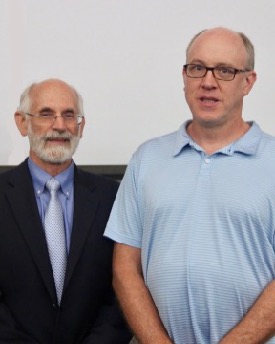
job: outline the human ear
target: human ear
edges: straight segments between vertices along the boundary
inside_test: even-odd
[[[27,136],[28,132],[27,128],[28,128],[26,115],[22,112],[20,111],[16,111],[14,115],[14,118],[18,129],[23,137]]]
[[[245,77],[245,85],[243,90],[243,94],[246,95],[248,95],[257,79],[257,75],[255,71],[250,71],[252,72],[248,72],[248,73]]]
[[[80,125],[79,132],[79,137],[81,138],[83,136],[83,132],[85,124],[85,116],[84,118],[83,116],[82,121]]]

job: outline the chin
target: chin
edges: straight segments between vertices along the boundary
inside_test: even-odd
[[[200,125],[204,127],[215,127],[220,125],[225,122],[224,121],[224,120],[220,115],[219,117],[215,116],[211,116],[207,115],[209,116],[203,116],[195,118],[194,118],[196,122]]]
[[[47,163],[54,165],[61,165],[66,162],[72,159],[72,156],[68,157],[64,157],[60,158],[61,157],[55,157],[49,158],[39,157],[41,160]]]
[[[76,149],[76,147],[64,148],[66,147],[57,147],[53,148],[47,148],[34,150],[34,152],[39,159],[47,163],[53,164],[57,164],[59,165],[64,163],[67,161],[71,160]]]

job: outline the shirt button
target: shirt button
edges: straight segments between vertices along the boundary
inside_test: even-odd
[[[210,163],[210,159],[206,158],[205,161],[206,164],[209,164]]]

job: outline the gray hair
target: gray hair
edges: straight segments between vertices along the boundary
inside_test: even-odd
[[[33,88],[39,84],[40,83],[32,83],[31,85],[26,88],[23,92],[20,97],[20,101],[18,109],[18,111],[20,111],[24,113],[30,112],[30,111],[32,104],[32,99],[31,92]],[[66,83],[71,89],[75,95],[77,100],[77,109],[80,115],[84,115],[83,99],[81,95],[78,93],[74,87]]]
[[[254,47],[250,39],[242,32],[234,32],[237,33],[239,35],[242,40],[247,53],[247,64],[245,68],[246,68],[250,70],[254,70],[255,62],[255,54]],[[186,59],[192,45],[194,42],[202,33],[207,31],[207,29],[205,29],[196,34],[191,40],[188,45],[186,51]]]

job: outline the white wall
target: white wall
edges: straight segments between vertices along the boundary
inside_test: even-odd
[[[0,155],[0,165],[17,164],[28,154],[28,140],[20,136],[14,124],[13,114],[18,104],[20,92],[32,82],[51,77],[61,78],[74,85],[83,96],[87,125],[74,161],[80,164],[126,164],[139,144],[145,140],[177,129],[182,122],[191,116],[182,95],[181,68],[185,61],[185,48],[191,37],[200,30],[216,26],[225,26],[246,33],[254,43],[256,51],[256,68],[258,79],[254,88],[245,101],[245,119],[255,119],[265,131],[275,135],[275,0],[192,0],[0,0],[0,92],[1,96]]]

